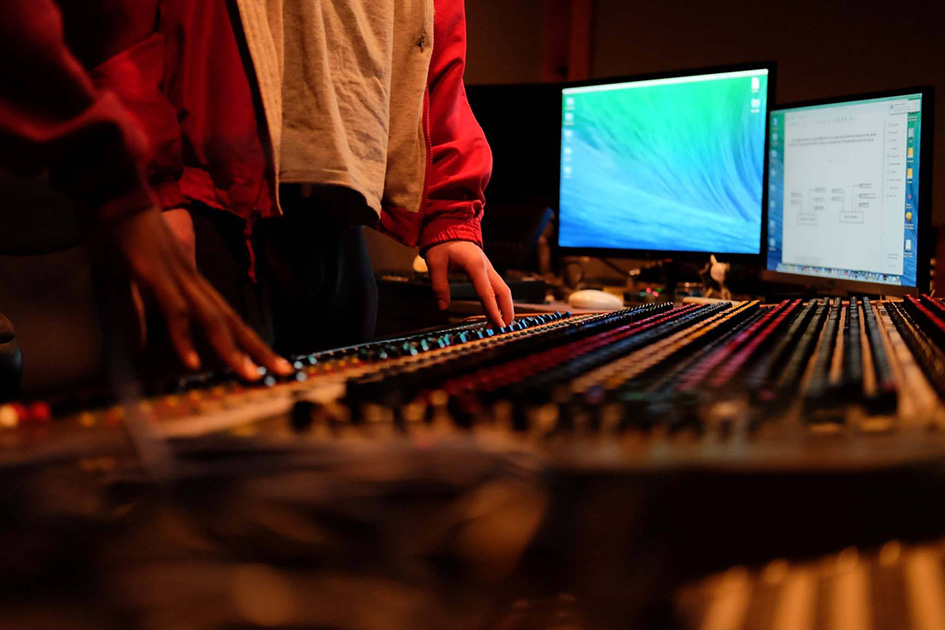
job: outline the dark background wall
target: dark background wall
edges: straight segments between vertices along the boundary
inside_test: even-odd
[[[469,84],[517,83],[539,82],[541,78],[543,34],[544,0],[467,0],[466,7],[469,41],[466,80]]]

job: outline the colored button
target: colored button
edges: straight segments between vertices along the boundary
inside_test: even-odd
[[[49,406],[43,402],[33,402],[28,408],[28,417],[30,422],[37,423],[46,423],[50,421],[52,416]]]
[[[5,429],[14,429],[19,425],[21,418],[19,409],[13,404],[0,405],[0,428]]]

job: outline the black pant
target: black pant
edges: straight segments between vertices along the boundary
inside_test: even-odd
[[[251,257],[244,232],[245,222],[231,214],[199,205],[189,210],[195,224],[197,267],[233,307],[278,353],[288,356],[369,341],[374,334],[377,311],[377,289],[361,226],[335,217],[349,217],[364,209],[346,207],[359,202],[357,198],[342,191],[305,198],[296,187],[285,187],[282,192],[284,216],[257,221],[251,239],[255,260],[256,283],[250,279]]]

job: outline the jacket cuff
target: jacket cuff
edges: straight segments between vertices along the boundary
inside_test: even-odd
[[[483,246],[481,226],[481,216],[459,218],[446,215],[430,217],[425,223],[421,232],[419,244],[422,256],[431,246],[452,241],[466,241],[471,242],[482,248]]]
[[[419,247],[422,255],[433,245],[451,241],[465,241],[472,242],[482,248],[481,213],[468,213],[464,211],[445,212],[428,216],[395,208],[389,208],[384,210],[376,227],[378,231],[392,238],[401,244],[410,247]]]

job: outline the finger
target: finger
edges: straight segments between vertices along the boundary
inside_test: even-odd
[[[225,313],[221,310],[193,275],[188,274],[178,279],[181,290],[193,309],[193,314],[199,322],[207,339],[217,356],[240,377],[248,381],[254,381],[260,378],[258,367],[249,356],[238,348]]]
[[[191,370],[198,370],[201,366],[201,361],[194,347],[191,334],[190,323],[192,314],[187,302],[181,293],[174,285],[167,283],[162,283],[158,286],[152,285],[150,288],[163,316],[175,350],[185,366]]]
[[[514,320],[514,307],[512,294],[510,289],[498,273],[490,265],[488,273],[494,291],[496,295],[499,306],[503,316],[504,325],[509,326]]]
[[[207,295],[223,313],[227,320],[234,338],[239,346],[253,359],[271,371],[284,376],[291,374],[293,369],[289,362],[275,353],[232,309],[229,305],[209,283],[205,278],[199,276],[199,280]]]
[[[437,300],[437,305],[440,310],[446,310],[449,306],[451,298],[448,277],[448,262],[438,256],[431,256],[427,261],[429,271],[434,294]]]
[[[500,328],[506,326],[496,299],[496,295],[484,264],[471,264],[465,267],[466,273],[473,285],[479,297],[487,316],[492,323]]]

